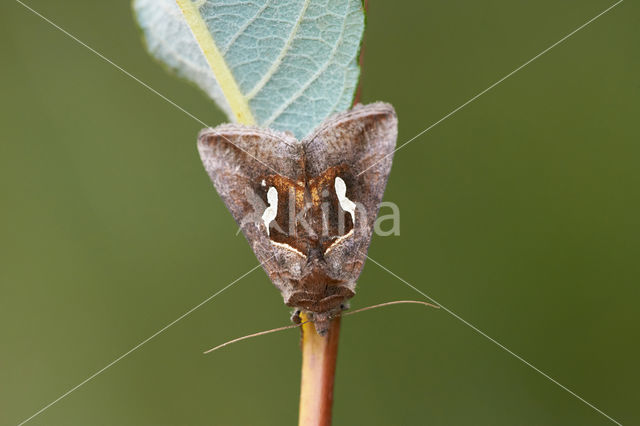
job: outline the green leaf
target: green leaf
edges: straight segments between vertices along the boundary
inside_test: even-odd
[[[231,120],[290,131],[300,139],[330,115],[350,108],[359,77],[358,54],[364,27],[364,15],[361,0],[200,0],[193,3],[189,0],[134,0],[134,8],[139,23],[144,32],[148,48],[153,55],[179,74],[198,85],[225,111]]]

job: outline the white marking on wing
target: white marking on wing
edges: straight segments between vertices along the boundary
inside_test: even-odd
[[[354,231],[353,227],[348,233],[338,238],[325,250],[324,254],[326,255],[336,246],[352,235],[353,235]]]
[[[267,234],[270,235],[270,229],[269,224],[277,217],[278,199],[278,193],[275,187],[270,187],[267,194],[267,200],[270,206],[266,208],[262,216],[262,219],[266,228]]]
[[[300,256],[304,258],[306,258],[306,254],[305,256],[302,252],[295,248],[285,243],[276,242],[272,240],[270,240],[272,244],[286,249],[295,253]]]
[[[351,216],[354,227],[355,225],[355,211],[356,205],[353,201],[349,200],[346,196],[346,185],[343,179],[339,177],[335,177],[335,189],[341,208],[345,211],[349,212]]]

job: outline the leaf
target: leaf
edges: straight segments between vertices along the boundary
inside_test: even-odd
[[[198,0],[134,0],[134,9],[139,23],[144,33],[149,51],[181,76],[193,82],[208,94],[227,114],[232,121],[263,126],[294,133],[300,139],[330,115],[350,108],[359,77],[358,54],[364,27],[364,16],[361,0]]]

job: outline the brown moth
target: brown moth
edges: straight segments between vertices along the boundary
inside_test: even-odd
[[[356,281],[363,267],[373,228],[390,170],[397,134],[397,118],[392,106],[385,103],[374,103],[365,106],[357,105],[352,110],[331,116],[301,142],[288,133],[244,125],[224,124],[213,129],[204,129],[199,134],[198,149],[206,170],[219,194],[237,222],[269,277],[282,294],[286,305],[295,308],[292,319],[297,322],[302,311],[314,322],[317,332],[325,335],[331,318],[347,307],[347,300],[354,296]]]

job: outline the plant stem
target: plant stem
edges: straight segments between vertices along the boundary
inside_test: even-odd
[[[301,314],[301,319],[303,323],[301,330],[302,367],[301,380],[301,388],[299,412],[299,426],[330,426],[332,422],[332,410],[336,364],[341,320],[341,315],[332,320],[326,336],[321,336],[317,333],[314,325],[305,314]],[[353,105],[359,104],[361,97],[361,78],[355,92]],[[364,42],[360,49],[359,63],[362,73],[364,53]],[[365,0],[363,5],[365,13],[368,9],[368,0]]]
[[[354,106],[359,103],[360,103],[362,94],[362,78],[364,63],[365,38],[365,35],[363,35],[362,43],[360,47],[359,59],[358,59],[360,70],[360,76],[354,97],[353,104]],[[366,16],[368,9],[368,0],[364,0],[363,5],[364,11]]]
[[[331,426],[333,394],[341,316],[332,321],[326,336],[321,336],[316,332],[314,324],[310,322],[303,324],[301,344],[303,357],[299,417],[299,426]],[[302,317],[302,321],[308,321],[307,317]]]

